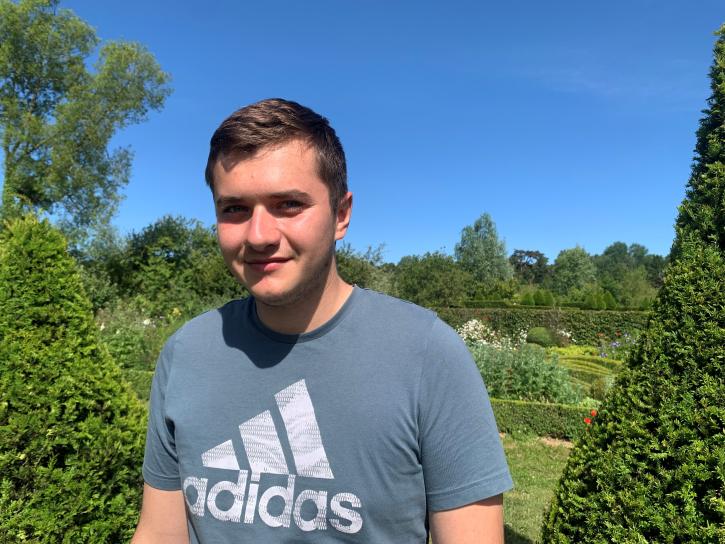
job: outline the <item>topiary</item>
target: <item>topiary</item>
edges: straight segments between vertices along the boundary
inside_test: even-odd
[[[618,308],[617,307],[617,303],[614,297],[611,292],[607,291],[604,291],[603,298],[603,299],[606,309],[610,310]]]
[[[552,347],[557,345],[557,340],[555,335],[552,331],[545,327],[533,327],[527,332],[526,343],[536,344],[545,347]]]
[[[534,295],[533,296],[531,292],[527,292],[522,295],[521,300],[521,304],[523,305],[532,306],[536,304],[535,302]]]
[[[546,543],[654,542],[671,543],[725,543],[725,197],[725,24],[720,30],[715,52],[716,60],[711,71],[713,94],[698,134],[697,154],[687,193],[678,217],[672,264],[668,268],[647,327],[588,430],[574,448],[545,519],[541,539]]]
[[[143,406],[123,380],[120,371],[100,343],[88,299],[84,293],[80,276],[73,259],[68,255],[64,238],[46,222],[25,217],[7,225],[0,237],[0,542],[120,542],[129,540],[137,519],[142,483],[140,468],[143,456],[144,424]]]

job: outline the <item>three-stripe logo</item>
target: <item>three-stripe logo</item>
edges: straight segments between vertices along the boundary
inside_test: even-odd
[[[205,504],[212,516],[221,521],[241,521],[245,497],[244,524],[254,523],[256,512],[265,524],[271,527],[290,527],[292,519],[302,531],[323,530],[329,525],[344,533],[356,533],[362,528],[362,518],[358,510],[362,505],[360,499],[352,493],[338,493],[328,502],[334,517],[327,518],[328,506],[327,491],[304,490],[296,494],[294,490],[296,476],[332,480],[334,476],[323,444],[313,405],[304,380],[299,380],[274,395],[288,441],[296,474],[291,474],[271,411],[266,410],[239,425],[241,440],[251,471],[241,470],[232,439],[215,446],[201,454],[202,465],[207,468],[238,471],[238,482],[220,481],[206,493],[208,478],[187,477],[184,482],[184,492],[191,514],[204,517]],[[262,474],[288,475],[287,486],[271,486],[259,496],[259,482]],[[220,508],[217,503],[218,494],[225,491],[233,494],[234,500],[231,508]],[[269,512],[269,502],[276,497],[281,498],[284,508],[277,515]],[[313,504],[314,518],[304,519],[303,510],[309,511],[312,505],[304,505],[308,500]],[[190,488],[196,491],[195,501],[190,498]]]

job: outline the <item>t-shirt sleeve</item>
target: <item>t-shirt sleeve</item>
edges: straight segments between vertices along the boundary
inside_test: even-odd
[[[466,345],[452,329],[440,320],[436,318],[429,335],[419,389],[419,438],[428,510],[437,511],[455,508],[497,495],[513,487],[490,402],[481,376]]]
[[[144,481],[149,485],[157,489],[166,490],[177,490],[181,489],[178,461],[177,457],[173,422],[166,416],[166,394],[171,368],[175,335],[168,340],[158,359],[152,383],[150,398],[149,413],[144,460],[142,469]]]

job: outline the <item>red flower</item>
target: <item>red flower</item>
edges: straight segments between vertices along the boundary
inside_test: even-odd
[[[592,409],[590,413],[592,417],[598,416],[597,415],[598,413],[596,409]]]
[[[584,420],[585,424],[590,425],[592,421],[591,418],[587,417],[585,417]]]

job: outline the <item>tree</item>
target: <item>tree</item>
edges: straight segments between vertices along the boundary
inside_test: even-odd
[[[506,281],[512,278],[513,271],[506,257],[505,243],[499,239],[495,224],[488,213],[484,213],[476,220],[472,226],[467,226],[462,230],[460,242],[455,247],[455,257],[460,266],[472,275],[474,279],[487,287],[494,286],[497,282]]]
[[[597,269],[597,282],[606,290],[613,294],[616,300],[624,306],[632,306],[632,299],[643,298],[640,293],[644,290],[648,291],[646,297],[652,298],[656,287],[661,285],[662,273],[664,269],[665,261],[661,256],[649,254],[647,248],[639,244],[632,244],[628,247],[624,242],[615,242],[606,248],[601,255],[592,258]],[[641,276],[641,269],[644,270],[645,285],[638,281],[632,282],[633,275]],[[638,292],[627,290],[633,286],[637,286]]]
[[[509,258],[509,262],[513,269],[515,275],[522,283],[537,284],[542,284],[548,273],[548,258],[542,253],[538,251],[516,249]]]
[[[464,302],[470,289],[473,279],[469,273],[461,269],[451,257],[439,252],[434,252],[419,256],[406,256],[401,259],[396,268],[395,275],[395,286],[396,294],[402,298],[424,306],[458,306]]]
[[[246,292],[228,270],[222,258],[214,231],[206,228],[199,221],[166,215],[140,231],[132,233],[128,238],[122,254],[121,266],[111,270],[110,274],[122,295],[129,297],[134,296],[144,298],[142,302],[151,315],[162,315],[174,307],[186,307],[190,311],[197,311],[208,302],[214,303],[245,295]]]
[[[383,268],[383,244],[375,248],[370,247],[363,253],[354,250],[350,244],[343,242],[336,250],[336,264],[341,277],[348,283],[387,293],[391,290],[391,274]]]
[[[589,254],[581,247],[577,245],[575,248],[568,249],[560,251],[554,263],[551,278],[551,287],[558,295],[568,295],[571,291],[584,289],[587,285],[594,282],[595,278],[595,267]]]
[[[120,128],[145,120],[149,110],[160,110],[169,92],[167,85],[169,76],[161,70],[151,54],[137,43],[108,42],[99,49],[94,72],[87,71],[86,63],[100,41],[91,27],[68,10],[58,8],[58,0],[0,0],[0,127],[4,160],[4,179],[1,214],[6,218],[18,216],[28,209],[53,214],[68,231],[81,238],[83,229],[94,228],[109,221],[120,199],[120,190],[128,181],[132,153],[127,147],[108,151],[109,141]]]
[[[122,379],[120,371],[101,344],[74,260],[67,254],[63,236],[46,222],[26,218],[8,223],[0,238],[0,541],[45,543],[68,542],[128,542],[137,520],[142,484],[140,469],[144,447],[144,408]]]
[[[648,542],[716,543],[725,541],[725,464],[725,254],[724,226],[725,219],[725,25],[716,33],[715,58],[710,74],[712,93],[698,131],[696,153],[686,195],[679,210],[671,262],[665,272],[663,286],[655,300],[647,327],[585,434],[572,450],[543,527],[542,541],[549,543]]]

